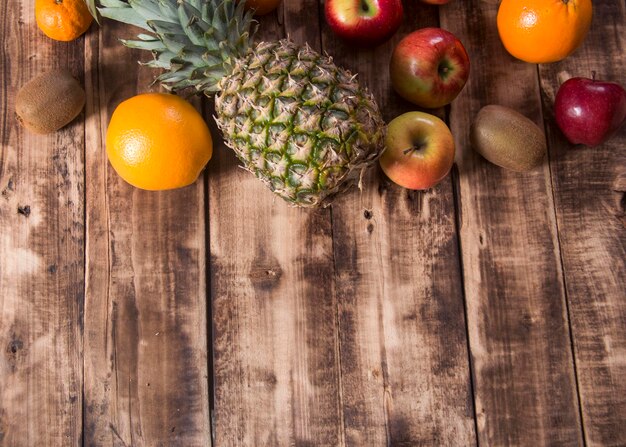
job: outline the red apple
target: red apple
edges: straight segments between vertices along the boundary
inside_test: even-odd
[[[402,0],[325,0],[325,14],[327,22],[332,30],[341,38],[355,45],[362,46],[375,46],[389,39],[397,30],[401,23],[403,15]]]
[[[447,125],[436,116],[421,112],[409,112],[395,118],[389,123],[385,142],[386,148],[379,160],[380,165],[387,176],[395,183],[406,188],[416,190],[424,190],[432,187],[442,180],[449,172],[454,162],[455,146],[453,137]]]
[[[578,77],[567,80],[562,84],[557,93],[554,106],[556,122],[563,133],[571,143],[592,146],[597,146],[608,140],[626,121],[626,92],[623,87],[616,83]]]
[[[463,45],[453,34],[440,28],[424,28],[411,33],[401,40],[394,50],[390,64],[390,71],[392,84],[397,93],[407,100],[421,107],[430,108],[436,108],[447,104],[456,98],[465,85],[469,76],[470,66],[469,58]]]

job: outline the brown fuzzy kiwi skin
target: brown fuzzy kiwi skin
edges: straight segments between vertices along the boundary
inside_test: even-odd
[[[473,121],[470,134],[472,147],[485,158],[498,166],[518,172],[528,171],[542,164],[544,158],[547,151],[547,146],[544,133],[533,121],[516,111],[507,107],[496,105],[489,105],[482,108]]]
[[[85,91],[67,69],[58,69],[41,74],[27,82],[17,93],[15,108],[17,121],[30,131],[39,134],[47,134],[58,130],[72,121],[81,111],[85,104]]]

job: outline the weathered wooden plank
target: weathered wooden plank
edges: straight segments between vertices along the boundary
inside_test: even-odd
[[[88,107],[86,164],[88,177],[86,193],[87,251],[87,280],[85,314],[85,445],[163,446],[168,445],[210,446],[210,421],[208,401],[204,199],[203,178],[187,188],[162,192],[150,192],[136,189],[125,183],[108,164],[104,146],[106,126],[113,110],[121,101],[139,92],[147,91],[153,74],[145,68],[139,69],[136,59],[147,56],[122,47],[116,39],[131,36],[135,29],[106,20],[98,33],[91,36],[86,47]]]
[[[233,152],[220,143],[209,169],[210,281],[213,311],[215,407],[215,443],[220,446],[343,445],[340,412],[339,375],[336,332],[331,230],[329,210],[310,211],[293,208],[275,196],[259,181],[238,167]],[[314,48],[319,41],[316,0],[301,2],[286,1],[279,11],[261,19],[258,40],[275,40],[287,34],[300,43],[308,41]]]
[[[35,23],[34,2],[12,1],[0,4],[0,46],[2,50],[0,65],[0,192],[0,405],[0,445],[13,446],[40,445],[79,445],[81,441],[82,387],[82,330],[84,259],[84,212],[83,193],[84,171],[83,155],[84,145],[82,115],[66,128],[54,134],[39,136],[29,133],[18,125],[14,115],[16,94],[19,88],[31,78],[52,68],[69,67],[82,84],[83,72],[82,39],[71,43],[54,42],[43,35]]]
[[[592,71],[597,71],[597,79],[608,79],[626,85],[626,14],[624,1],[594,2],[594,16],[590,32],[581,48],[570,57],[559,63],[539,66],[543,102],[549,140],[551,171],[574,346],[580,397],[586,443],[590,446],[626,446],[626,301],[623,296],[626,285],[626,229],[624,220],[626,185],[626,132],[622,132],[607,143],[597,148],[574,147],[565,140],[555,123],[553,110],[554,98],[561,82],[573,76],[591,77]]]
[[[440,9],[441,25],[456,34],[464,43],[470,56],[473,70],[465,90],[451,106],[451,127],[457,143],[458,187],[460,206],[460,231],[477,420],[479,445],[579,445],[582,440],[568,322],[548,164],[524,174],[513,173],[492,165],[471,150],[469,139],[470,123],[480,108],[488,104],[500,104],[512,107],[541,125],[542,121],[536,66],[514,60],[502,47],[496,29],[497,2],[471,0],[452,2]]]
[[[452,182],[449,178],[428,192],[409,191],[392,184],[376,166],[366,175],[362,193],[355,189],[333,204],[333,233],[339,313],[340,346],[346,444],[354,446],[371,445],[415,446],[420,445],[473,445],[476,441],[458,245],[456,233]],[[348,67],[374,93],[386,121],[416,107],[405,102],[392,91],[387,63],[393,48],[400,39],[417,28],[437,25],[437,8],[417,2],[404,2],[405,18],[403,26],[391,41],[373,50],[358,50],[339,42],[326,26],[323,35],[324,50],[329,52],[340,65]],[[443,109],[434,111],[442,117]]]

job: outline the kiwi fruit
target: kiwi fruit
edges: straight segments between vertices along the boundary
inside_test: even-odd
[[[83,109],[85,102],[85,91],[67,69],[59,69],[44,73],[32,79],[23,86],[17,94],[15,108],[17,119],[22,125],[30,131],[39,134],[46,134],[56,131],[71,122]]]
[[[527,171],[541,165],[547,150],[546,140],[543,132],[535,123],[515,110],[499,105],[489,105],[482,108],[476,116],[471,126],[471,143],[473,148],[486,159],[498,166],[518,172]]]

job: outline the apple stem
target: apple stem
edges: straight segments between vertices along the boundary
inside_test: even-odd
[[[592,76],[592,80],[595,81],[596,79],[596,71],[594,70],[591,72]]]
[[[409,153],[415,152],[421,150],[423,146],[413,146],[403,150],[403,154],[406,155],[411,154]]]
[[[437,70],[440,77],[444,80],[449,76],[451,68],[447,63],[443,62],[441,62],[438,67]]]

